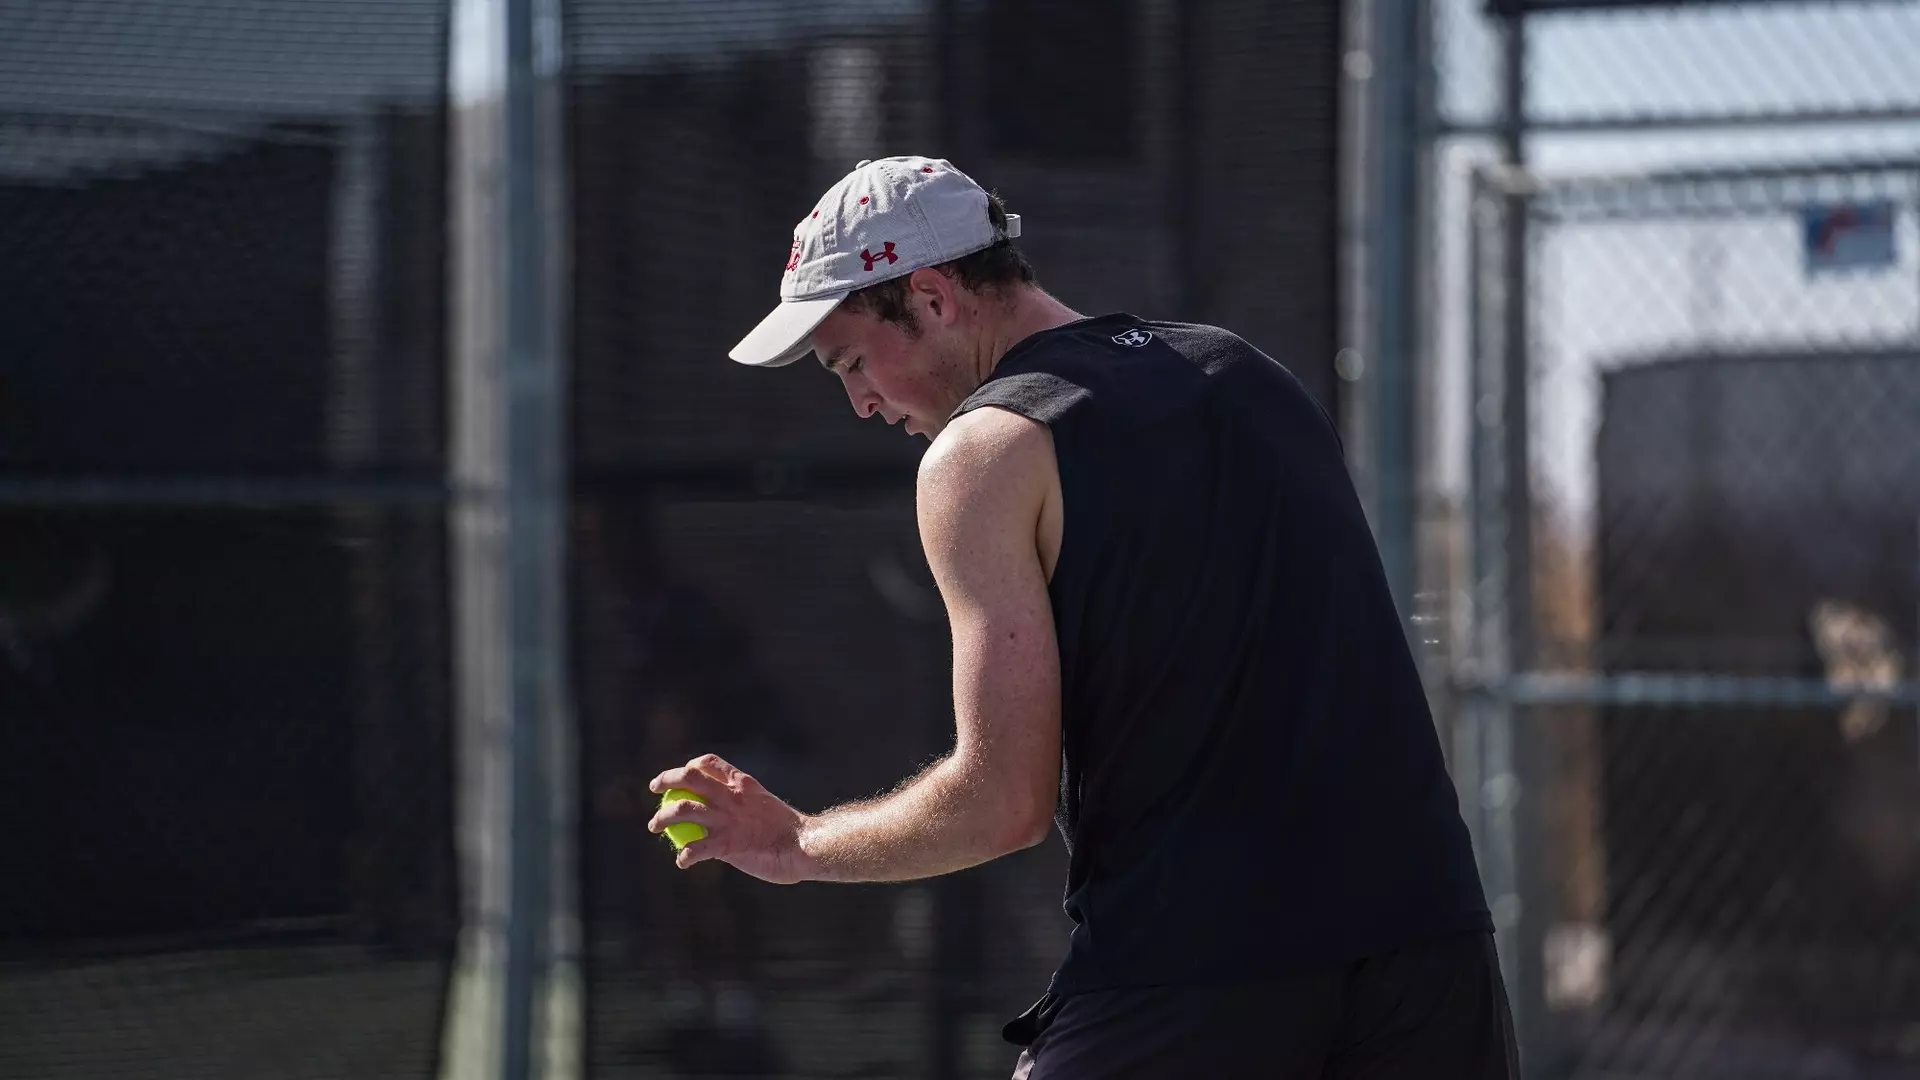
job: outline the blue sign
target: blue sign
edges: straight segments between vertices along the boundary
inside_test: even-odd
[[[1895,241],[1896,206],[1891,200],[1865,203],[1813,205],[1802,208],[1803,244],[1807,273],[1864,268],[1890,268],[1897,264]]]

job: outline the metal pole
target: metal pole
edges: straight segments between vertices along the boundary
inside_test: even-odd
[[[1444,717],[1443,735],[1450,736],[1458,717],[1452,714],[1446,686],[1452,649],[1448,615],[1452,570],[1432,564],[1435,556],[1452,545],[1433,542],[1454,526],[1447,514],[1439,467],[1445,456],[1436,412],[1440,347],[1435,314],[1439,306],[1440,272],[1436,133],[1440,128],[1433,0],[1410,0],[1412,44],[1413,172],[1413,233],[1410,239],[1408,301],[1410,427],[1407,431],[1411,612],[1423,683],[1437,718]]]
[[[565,230],[558,191],[557,86],[559,51],[557,10],[551,0],[505,0],[506,36],[504,163],[505,219],[504,376],[508,623],[510,839],[511,865],[504,995],[502,1076],[522,1080],[545,1074],[541,1019],[552,1005],[555,946],[555,865],[566,845],[555,826],[556,752],[565,749],[564,574],[566,501],[564,420],[566,389],[558,328],[559,247]]]
[[[1486,431],[1491,425],[1482,408],[1490,393],[1486,279],[1488,275],[1485,233],[1490,225],[1487,183],[1478,169],[1469,176],[1467,244],[1467,375],[1468,381],[1466,526],[1467,530],[1467,609],[1465,655],[1469,666],[1463,674],[1476,683],[1486,679],[1492,651],[1489,611],[1492,600],[1489,501],[1496,482],[1489,476],[1491,460]],[[1485,862],[1487,823],[1481,791],[1484,778],[1483,739],[1487,710],[1479,694],[1460,695],[1456,686],[1456,697],[1463,704],[1454,735],[1451,764],[1475,850]]]
[[[558,99],[561,52],[557,0],[456,0],[449,18],[450,223],[449,536],[454,579],[455,689],[459,730],[459,829],[463,923],[442,1041],[441,1077],[565,1080],[578,1074],[576,983],[569,978],[577,935],[571,880],[571,733],[564,656],[565,389],[563,332],[566,235]]]
[[[535,480],[533,448],[526,440],[531,392],[542,376],[537,355],[538,277],[526,256],[537,250],[531,0],[505,0],[506,46],[504,187],[506,196],[505,311],[506,470],[508,597],[510,875],[502,1027],[503,1036],[502,1075],[505,1080],[527,1080],[535,1074],[532,1058],[535,989],[540,980],[540,933],[545,911],[544,856],[538,811],[544,804],[544,774],[539,704],[523,632],[529,608],[537,602],[530,549],[541,540],[530,518],[536,510],[528,485]]]
[[[1404,2],[1374,2],[1369,36],[1372,163],[1368,291],[1373,316],[1370,348],[1363,354],[1367,377],[1371,379],[1375,530],[1387,579],[1403,619],[1414,614],[1415,569],[1415,338],[1420,282],[1413,254],[1420,224],[1421,181],[1420,78],[1418,71],[1423,25],[1417,5]]]
[[[1528,215],[1530,200],[1524,179],[1526,162],[1525,67],[1525,17],[1516,13],[1504,19],[1502,149],[1509,177],[1503,247],[1504,291],[1503,350],[1505,501],[1507,512],[1506,554],[1510,601],[1506,615],[1510,665],[1515,672],[1531,666],[1531,503],[1529,458],[1529,317]]]
[[[1508,183],[1503,239],[1502,432],[1504,556],[1506,671],[1510,676],[1530,673],[1536,661],[1534,648],[1530,448],[1530,356],[1531,270],[1529,260],[1531,192],[1526,167],[1526,19],[1517,11],[1503,18],[1502,145]],[[1493,901],[1502,932],[1502,950],[1524,1073],[1529,1079],[1551,1075],[1553,1055],[1545,998],[1544,937],[1550,913],[1540,839],[1545,807],[1540,721],[1509,701],[1499,702],[1484,744],[1489,757],[1483,797],[1492,816],[1490,846],[1501,848],[1505,891]]]

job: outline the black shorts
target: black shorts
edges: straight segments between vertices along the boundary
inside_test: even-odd
[[[1516,1080],[1519,1074],[1510,1010],[1491,934],[1476,933],[1442,938],[1315,974],[1265,982],[1126,988],[1044,999],[1006,1029],[1007,1040],[1024,1046],[1014,1080],[1112,1080],[1181,1077],[1341,1080]]]

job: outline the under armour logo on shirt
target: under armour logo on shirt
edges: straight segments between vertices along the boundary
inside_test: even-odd
[[[1136,328],[1115,336],[1111,339],[1117,344],[1130,347],[1142,347],[1152,340],[1153,336],[1150,332]]]

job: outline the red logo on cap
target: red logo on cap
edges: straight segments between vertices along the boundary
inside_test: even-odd
[[[874,270],[878,261],[883,259],[890,264],[898,261],[894,242],[885,242],[882,253],[876,255],[867,250],[863,249],[860,254],[865,262],[865,269],[869,272]]]
[[[801,239],[797,234],[794,238],[789,258],[783,271],[788,272],[795,270],[799,263],[802,244]]]

